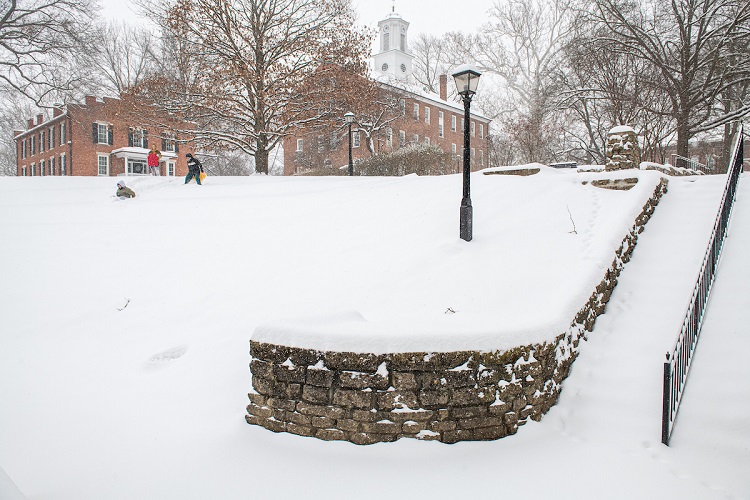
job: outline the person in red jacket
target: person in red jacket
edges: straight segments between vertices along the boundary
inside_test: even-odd
[[[159,163],[162,155],[159,150],[157,150],[155,146],[153,146],[148,156],[147,160],[150,171],[152,175],[159,176],[160,174]]]

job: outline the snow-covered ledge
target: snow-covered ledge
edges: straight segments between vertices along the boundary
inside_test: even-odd
[[[566,330],[550,339],[501,349],[491,349],[491,338],[480,333],[471,338],[475,343],[470,351],[451,341],[456,337],[448,331],[434,330],[431,345],[441,345],[442,351],[420,349],[423,337],[400,326],[369,323],[355,312],[334,317],[280,322],[257,327],[250,342],[252,386],[246,421],[276,432],[286,432],[328,440],[344,440],[359,444],[370,444],[408,438],[452,443],[469,440],[493,440],[515,433],[528,419],[539,420],[556,403],[562,384],[579,352],[581,340],[591,331],[598,316],[603,313],[625,263],[629,261],[638,237],[667,188],[667,179],[661,179],[615,253],[612,263]],[[399,339],[390,344],[407,347],[399,352],[388,351],[389,339]],[[304,338],[307,346],[299,345],[299,338]]]

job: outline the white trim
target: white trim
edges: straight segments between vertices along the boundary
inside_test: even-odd
[[[109,176],[110,171],[110,167],[109,154],[105,153],[97,153],[97,176]],[[106,163],[106,172],[102,174],[101,167],[101,159],[104,159]]]

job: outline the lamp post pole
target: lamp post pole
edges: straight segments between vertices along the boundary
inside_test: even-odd
[[[468,242],[472,240],[473,236],[473,209],[470,196],[470,164],[471,160],[470,153],[470,104],[473,96],[476,92],[479,78],[481,74],[478,69],[468,65],[464,65],[456,69],[452,76],[455,81],[457,92],[462,98],[464,106],[464,121],[463,130],[464,136],[463,159],[463,196],[460,208],[460,238]]]
[[[466,241],[471,241],[473,237],[472,225],[473,221],[473,209],[470,196],[470,111],[471,95],[465,92],[462,96],[464,107],[464,132],[463,163],[463,195],[460,207],[460,238]]]
[[[347,112],[344,116],[346,121],[348,125],[348,175],[353,177],[353,165],[352,142],[352,124],[354,120],[354,114],[351,112]]]

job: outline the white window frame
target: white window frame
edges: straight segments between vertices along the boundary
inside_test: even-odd
[[[457,123],[457,119],[455,115],[451,115],[451,130],[454,132],[456,132]]]
[[[386,146],[388,147],[392,147],[393,145],[393,139],[392,128],[390,127],[386,127],[385,131],[386,137]]]
[[[108,135],[108,131],[109,127],[107,123],[103,123],[97,122],[97,144],[109,144]]]
[[[475,128],[476,122],[472,121],[471,122],[471,136],[474,137],[475,135]]]
[[[359,148],[361,144],[361,140],[359,128],[354,130],[352,130],[352,148]]]
[[[98,176],[109,176],[109,171],[110,167],[109,163],[109,154],[105,154],[97,153],[97,168]],[[104,166],[104,172],[102,172],[102,166]],[[102,159],[104,161],[102,164]]]
[[[167,176],[171,176],[171,177],[175,176],[176,172],[176,163],[173,161],[168,161],[167,164]]]
[[[455,156],[457,152],[457,147],[455,143],[452,143],[451,146],[451,153]]]
[[[427,146],[431,145],[431,141],[429,137],[427,136],[424,137],[424,142]]]
[[[66,142],[66,125],[64,121],[60,123],[60,140],[59,142],[61,146],[65,144]]]
[[[56,165],[55,158],[56,157],[52,156],[48,159],[49,175],[55,176],[55,169]]]
[[[439,137],[442,138],[444,137],[444,112],[439,110],[438,115],[438,129]]]
[[[405,147],[406,143],[406,132],[403,130],[399,130],[399,147]]]
[[[43,176],[47,175],[46,174],[46,164],[44,159],[40,159],[39,162],[40,175]]]
[[[36,137],[35,135],[31,135],[30,138],[30,155],[32,155],[32,156],[36,154]]]
[[[45,151],[46,141],[45,136],[45,132],[46,131],[42,130],[39,133],[39,151],[40,153]]]
[[[413,118],[418,121],[420,118],[419,104],[417,103],[415,103],[413,109]]]
[[[479,151],[480,163],[480,165],[484,166],[484,152],[481,148]]]
[[[482,140],[484,137],[484,125],[482,124],[480,124],[480,134],[479,136]]]
[[[22,176],[27,176],[27,167],[28,166],[24,165],[22,167]]]
[[[130,127],[129,132],[131,136],[132,140],[133,147],[144,148],[144,137],[146,134],[146,130],[142,128],[134,127]]]
[[[303,152],[304,141],[302,138],[298,138],[296,141],[296,152],[299,153]]]
[[[54,125],[49,127],[48,134],[48,150],[54,149],[55,145]]]
[[[21,155],[22,159],[26,159],[27,155],[27,140],[25,139],[24,138],[21,142]]]
[[[412,141],[413,144],[417,144],[419,141],[419,135],[417,134],[413,134]]]
[[[431,117],[430,108],[431,107],[425,106],[424,117],[425,115],[425,122],[426,124],[430,124]]]
[[[62,176],[66,176],[67,174],[67,164],[66,157],[65,153],[61,153],[60,156],[60,166],[59,164],[60,170],[60,175]]]
[[[35,176],[36,174],[36,165],[33,161],[31,164],[31,176]]]

